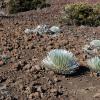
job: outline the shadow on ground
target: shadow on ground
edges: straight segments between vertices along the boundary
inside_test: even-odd
[[[90,72],[90,69],[85,66],[80,66],[78,70],[74,73],[70,75],[65,75],[66,77],[70,76],[68,77],[77,77],[83,75],[84,75],[88,72]]]

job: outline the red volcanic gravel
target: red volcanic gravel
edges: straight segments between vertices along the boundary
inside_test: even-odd
[[[93,39],[100,39],[100,27],[77,26],[68,26],[62,23],[59,23],[59,19],[61,18],[61,12],[64,4],[67,3],[74,1],[75,2],[82,1],[84,0],[52,0],[51,3],[51,7],[36,11],[32,10],[32,11],[25,12],[17,14],[18,15],[10,16],[0,17],[0,48],[1,48],[6,51],[8,56],[10,56],[10,60],[5,64],[1,64],[2,62],[0,61],[0,100],[100,100],[100,78],[98,77],[92,76],[89,74],[91,74],[88,68],[87,69],[86,59],[84,53],[83,54],[82,47],[86,44],[87,44]],[[69,50],[74,53],[78,60],[80,64],[80,68],[77,73],[71,76],[58,75],[52,71],[48,71],[43,68],[42,69],[41,63],[42,59],[46,56],[47,52],[56,48],[57,48]],[[35,28],[35,27],[40,24],[44,24],[55,25],[61,26],[60,27],[62,31],[59,36],[53,37],[51,35],[45,34],[43,36],[37,35],[35,33],[28,35],[25,34],[24,31],[27,28]],[[100,1],[98,0],[85,0],[83,1],[88,1],[90,3],[95,3]],[[0,56],[2,54],[1,50],[0,52]]]

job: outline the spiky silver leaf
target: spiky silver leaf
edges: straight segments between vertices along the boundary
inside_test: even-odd
[[[87,63],[89,67],[89,68],[97,72],[100,71],[100,57],[94,57],[92,58],[88,60],[87,59]]]
[[[46,58],[42,61],[44,65],[46,65],[47,68],[52,69],[52,70],[62,74],[70,74],[74,72],[75,72],[75,71],[79,66],[79,65],[76,61],[76,59],[72,52],[67,51],[62,49],[53,49],[55,50],[51,50],[48,54]]]

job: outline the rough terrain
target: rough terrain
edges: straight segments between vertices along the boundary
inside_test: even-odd
[[[0,63],[0,100],[100,100],[100,78],[98,77],[92,77],[91,78],[89,69],[87,67],[86,63],[86,59],[82,50],[82,47],[93,39],[100,39],[100,27],[77,26],[68,26],[64,23],[60,23],[59,21],[61,17],[61,13],[63,5],[69,2],[66,0],[53,0],[52,4],[50,8],[46,8],[42,10],[35,11],[31,11],[20,13],[15,16],[6,16],[0,17],[0,48],[4,49],[0,52],[0,54],[6,53],[10,57],[9,61],[5,64]],[[75,54],[77,58],[80,63],[80,68],[77,73],[71,76],[58,75],[54,73],[51,71],[46,71],[45,69],[41,68],[41,63],[42,59],[46,56],[47,52],[55,48],[60,48],[72,51]],[[55,37],[50,36],[52,35],[45,35],[41,36],[33,34],[27,35],[23,32],[27,28],[33,28],[40,24],[58,25],[62,29],[62,33],[61,34]],[[86,0],[89,2],[99,2],[99,0]],[[76,3],[80,0],[75,0]]]

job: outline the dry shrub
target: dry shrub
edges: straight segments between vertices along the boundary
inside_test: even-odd
[[[69,25],[84,25],[95,26],[99,26],[100,24],[100,4],[93,4],[95,5],[91,4],[83,3],[80,3],[76,4],[69,4],[65,5],[64,10],[64,14],[62,20],[63,18],[63,21]]]
[[[34,9],[36,10],[38,8],[42,9],[43,8],[49,6],[51,6],[45,2],[47,1],[45,0],[10,0],[8,4],[8,9],[9,13],[13,14],[14,13],[22,12]]]

